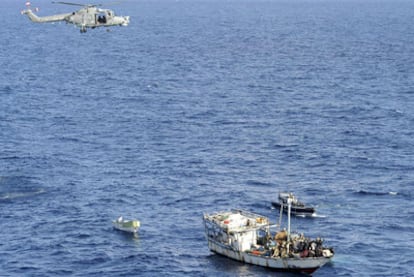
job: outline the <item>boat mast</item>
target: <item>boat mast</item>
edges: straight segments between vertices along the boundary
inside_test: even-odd
[[[288,208],[288,222],[287,239],[287,253],[289,253],[289,247],[291,226],[290,227],[291,210],[291,206],[292,200],[290,196],[289,196],[287,200]]]
[[[279,221],[279,230],[281,230],[282,223],[283,209],[283,202],[280,206],[280,210]]]

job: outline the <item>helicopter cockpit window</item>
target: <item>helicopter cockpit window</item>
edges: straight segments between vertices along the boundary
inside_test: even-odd
[[[106,17],[104,13],[100,13],[102,14],[96,14],[96,19],[97,23],[105,24],[107,21]]]

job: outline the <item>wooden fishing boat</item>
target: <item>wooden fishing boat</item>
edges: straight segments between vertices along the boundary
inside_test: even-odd
[[[306,238],[303,234],[290,233],[290,201],[288,201],[288,230],[281,230],[275,234],[271,234],[269,220],[267,217],[251,212],[240,210],[234,210],[204,214],[205,231],[209,249],[213,252],[243,262],[282,271],[305,273],[310,274],[330,261],[334,255],[333,249],[323,246],[323,240]]]

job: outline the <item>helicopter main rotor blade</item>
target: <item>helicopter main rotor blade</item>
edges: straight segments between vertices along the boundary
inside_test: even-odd
[[[121,1],[116,1],[103,4],[102,3],[98,4],[84,4],[69,2],[56,1],[52,1],[53,4],[60,4],[76,6],[87,7],[99,7],[104,6],[121,4],[123,2]]]
[[[110,2],[103,4],[99,4],[102,5],[108,6],[111,5],[118,5],[122,3],[124,1],[113,1],[115,2]]]
[[[60,4],[69,5],[78,6],[82,6],[82,7],[86,5],[84,4],[71,3],[67,2],[58,2],[52,1],[53,4]]]

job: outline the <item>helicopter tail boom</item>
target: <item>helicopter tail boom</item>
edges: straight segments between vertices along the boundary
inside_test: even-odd
[[[27,15],[31,21],[38,23],[54,22],[61,21],[66,21],[69,16],[72,15],[71,13],[61,14],[49,16],[40,17],[33,13],[34,12],[30,9],[29,9],[22,11],[22,14],[27,14]]]

